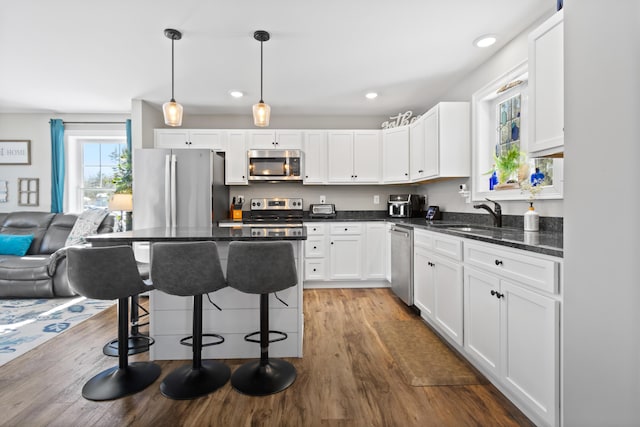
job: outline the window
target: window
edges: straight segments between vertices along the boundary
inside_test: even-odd
[[[123,131],[70,131],[65,133],[67,140],[67,162],[68,166],[66,198],[69,212],[80,212],[90,207],[107,208],[109,199],[115,190],[113,179],[121,154],[126,148],[126,137]]]
[[[524,181],[531,183],[531,179],[538,180],[543,187],[537,199],[562,198],[562,159],[529,158],[527,154],[527,145],[528,137],[527,120],[528,106],[527,63],[524,62],[487,85],[473,95],[473,133],[472,196],[474,200],[482,200],[486,198],[497,200],[524,200],[527,196],[520,190],[520,183]]]

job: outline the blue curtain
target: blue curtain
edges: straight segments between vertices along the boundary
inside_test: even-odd
[[[51,212],[58,213],[63,211],[64,181],[65,173],[64,150],[64,127],[63,120],[59,119],[50,119],[51,135],[51,157],[52,165],[51,169],[52,173],[51,186]]]
[[[129,150],[130,156],[132,153],[132,143],[131,124],[131,119],[127,119],[126,122],[126,129],[127,147],[128,152]]]

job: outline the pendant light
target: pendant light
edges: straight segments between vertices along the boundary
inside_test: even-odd
[[[266,127],[269,125],[270,115],[270,106],[264,103],[262,95],[263,87],[263,42],[270,40],[270,34],[266,31],[258,30],[254,32],[254,38],[260,42],[260,50],[261,54],[260,65],[260,100],[258,104],[253,105],[253,109],[254,125],[260,127]]]
[[[171,76],[172,80],[171,85],[171,100],[163,104],[163,111],[165,123],[167,126],[178,127],[182,125],[183,107],[175,101],[174,96],[174,41],[181,39],[182,35],[180,31],[173,29],[164,29],[164,35],[171,40]]]

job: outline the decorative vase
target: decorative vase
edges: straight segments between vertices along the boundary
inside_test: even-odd
[[[539,231],[539,214],[535,210],[533,206],[533,202],[530,202],[530,206],[527,211],[524,215],[524,231],[532,232]]]

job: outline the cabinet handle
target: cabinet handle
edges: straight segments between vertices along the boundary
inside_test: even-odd
[[[504,294],[497,292],[499,291],[491,290],[491,292],[490,292],[492,296],[496,296],[499,299],[504,297]]]
[[[418,170],[418,173],[423,173],[423,170]]]
[[[503,261],[501,260],[496,259],[495,261],[495,265],[498,266],[503,265]]]

